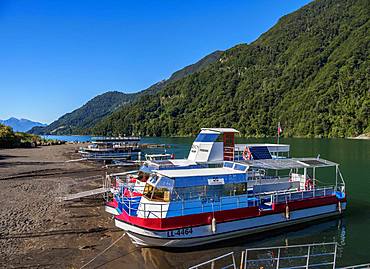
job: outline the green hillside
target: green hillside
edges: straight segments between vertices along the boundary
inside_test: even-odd
[[[169,84],[204,69],[214,62],[220,59],[221,51],[216,51],[206,56],[194,64],[187,66],[172,74],[170,78],[157,83],[140,92],[131,94],[125,94],[117,91],[104,93],[95,97],[79,108],[71,112],[64,115],[46,127],[35,127],[28,132],[35,134],[56,134],[60,135],[81,134],[88,134],[91,132],[91,128],[99,121],[120,107],[124,107],[139,98],[147,98],[147,96],[155,94]]]
[[[39,136],[22,132],[14,132],[12,128],[9,126],[4,125],[0,123],[0,149],[3,148],[25,147],[34,147],[43,143],[56,143],[56,141],[48,141],[44,139],[43,139]]]
[[[126,94],[116,91],[112,91],[96,96],[81,107],[71,112],[64,115],[57,120],[53,122],[49,125],[45,127],[35,127],[31,129],[30,133],[39,134],[67,134],[88,133],[90,127],[94,126],[97,122],[107,115],[112,112],[120,106],[126,103],[131,101],[135,96],[135,94]]]
[[[336,137],[353,136],[363,133],[369,125],[370,105],[370,93],[369,80],[370,76],[369,51],[370,36],[369,29],[369,0],[318,0],[280,19],[276,25],[250,45],[244,44],[233,47],[222,54],[220,59],[201,71],[185,77],[167,85],[148,98],[140,97],[130,104],[117,110],[97,124],[92,131],[97,134],[116,134],[121,133],[147,135],[188,135],[196,133],[202,127],[233,127],[239,129],[243,135],[254,136],[275,136],[277,122],[280,121],[286,136],[315,136]]]

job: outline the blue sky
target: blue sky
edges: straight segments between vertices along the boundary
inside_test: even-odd
[[[33,0],[0,0],[0,120],[14,116],[49,123],[66,113],[79,107],[95,96],[109,90],[118,90],[124,92],[135,92],[146,88],[152,84],[169,77],[173,72],[196,61],[215,50],[224,50],[241,43],[250,43],[276,23],[280,17],[293,11],[311,1],[305,0],[289,0],[211,1],[199,0],[137,1],[47,0],[43,1]]]

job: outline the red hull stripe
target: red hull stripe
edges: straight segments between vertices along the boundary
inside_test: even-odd
[[[213,213],[211,212],[167,218],[159,219],[161,218],[141,218],[133,216],[129,216],[126,212],[124,212],[115,218],[117,219],[135,226],[152,230],[168,230],[186,227],[200,226],[210,224],[213,217]],[[226,222],[236,220],[255,217],[272,214],[281,213],[285,212],[286,203],[282,203],[273,205],[273,210],[260,211],[258,207],[241,208],[214,212],[215,217],[218,223]],[[294,201],[288,202],[289,210],[291,211],[301,209],[333,204],[337,203],[339,201],[335,195],[333,196],[307,199],[299,201]],[[345,200],[341,200],[343,203]]]

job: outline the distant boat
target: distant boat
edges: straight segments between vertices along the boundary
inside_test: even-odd
[[[79,152],[83,158],[90,160],[104,161],[119,160],[136,160],[140,158],[141,150],[139,146],[140,137],[92,137],[91,140],[92,143],[86,147],[81,147]]]

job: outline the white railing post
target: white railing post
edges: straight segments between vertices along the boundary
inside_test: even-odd
[[[244,265],[244,269],[247,269],[247,264],[248,260],[247,256],[248,258],[248,251],[246,248],[245,253],[245,258]]]
[[[280,256],[280,252],[281,250],[282,249],[278,248],[278,253],[277,258],[276,269],[279,269]]]
[[[307,258],[306,263],[306,269],[308,269],[309,268],[309,264],[310,250],[311,245],[309,245],[308,248]]]
[[[333,269],[335,269],[336,265],[336,259],[337,251],[337,247],[338,243],[336,241],[335,243],[334,258],[333,265]]]

